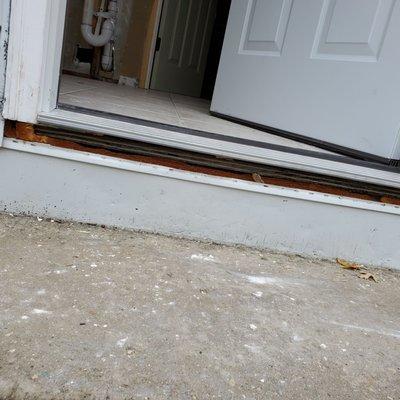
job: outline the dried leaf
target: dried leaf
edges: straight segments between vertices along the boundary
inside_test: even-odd
[[[252,175],[253,179],[255,182],[265,184],[265,183],[262,178],[258,173],[253,173]]]
[[[374,282],[378,282],[377,278],[371,273],[367,272],[362,272],[358,275],[359,277],[359,278],[367,280],[373,280]]]
[[[339,259],[336,259],[337,263],[340,264],[343,269],[356,270],[362,269],[360,268],[362,267],[358,264],[349,262],[345,260],[341,259],[337,258]]]

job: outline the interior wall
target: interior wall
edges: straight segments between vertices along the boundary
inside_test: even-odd
[[[83,70],[85,69],[74,64],[75,53],[77,44],[78,46],[90,48],[90,46],[84,40],[81,34],[80,26],[83,12],[83,0],[68,0],[66,14],[64,35],[62,63],[62,69],[80,72],[90,72]]]
[[[140,87],[144,87],[146,79],[148,62],[150,55],[152,39],[156,21],[158,4],[159,0],[134,0],[131,22],[128,32],[124,50],[122,51],[121,68],[121,75],[128,76],[132,76],[137,78]]]
[[[136,76],[131,74],[122,74],[123,66],[127,58],[133,57],[134,47],[133,49],[134,43],[131,43],[129,35],[130,28],[135,21],[136,6],[137,0],[118,0],[118,13],[115,32],[115,55],[114,66],[115,68],[113,76],[115,80],[119,80],[121,74],[129,77],[136,78]]]
[[[118,14],[116,22],[115,35],[115,69],[112,75],[105,73],[99,75],[118,80],[121,74],[133,78],[138,78],[140,69],[137,67],[143,63],[140,58],[143,54],[144,42],[146,35],[148,20],[151,14],[152,5],[156,0],[118,0]],[[92,48],[82,37],[80,29],[84,0],[68,0],[64,36],[63,48],[62,69],[73,72],[89,74],[89,70],[78,66],[74,62],[77,45],[87,48]],[[101,0],[96,0],[96,7],[98,10]]]

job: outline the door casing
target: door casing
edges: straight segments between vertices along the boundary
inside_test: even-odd
[[[6,76],[7,55],[8,41],[9,24],[10,10],[10,0],[2,0],[0,3],[0,147],[2,142],[3,137],[4,125],[3,111],[4,99],[4,95]]]
[[[400,182],[400,175],[393,168],[381,166],[377,169],[372,165],[361,166],[338,161],[320,160],[316,165],[311,155],[291,154],[284,151],[267,150],[225,142],[217,139],[199,138],[186,134],[163,130],[161,126],[157,128],[149,127],[136,123],[130,123],[58,109],[57,103],[64,25],[67,0],[13,0],[10,21],[11,30],[9,38],[5,93],[4,118],[34,124],[40,123],[80,130],[96,132],[106,132],[111,135],[120,136],[128,135],[134,139],[174,147],[250,161],[309,171],[363,181],[394,185]],[[15,26],[22,29],[11,29]]]

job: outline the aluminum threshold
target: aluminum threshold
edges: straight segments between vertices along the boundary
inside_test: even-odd
[[[168,125],[127,117],[80,108],[69,109],[59,108],[48,112],[40,112],[38,118],[39,124],[74,130],[120,137],[207,154],[210,154],[230,159],[234,159],[258,163],[325,175],[338,177],[397,188],[400,188],[400,169],[395,167],[340,155],[299,149],[268,143],[242,139]]]

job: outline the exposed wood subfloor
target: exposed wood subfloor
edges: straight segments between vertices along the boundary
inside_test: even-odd
[[[51,127],[33,126],[29,124],[19,123],[15,124],[9,121],[6,125],[5,137],[46,144],[53,146],[98,154],[146,163],[166,166],[172,168],[211,175],[250,181],[255,181],[261,184],[274,185],[299,189],[386,203],[400,205],[400,191],[393,188],[311,173],[296,171],[284,168],[246,162],[238,160],[230,160],[208,155],[130,140],[116,137],[60,130]]]

